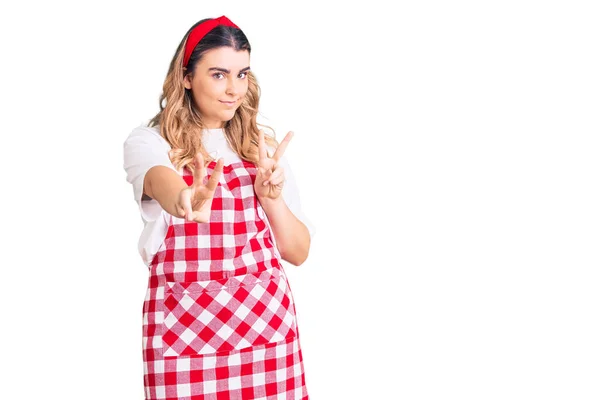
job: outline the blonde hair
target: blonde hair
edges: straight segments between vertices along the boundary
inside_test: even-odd
[[[205,128],[199,110],[195,107],[191,91],[185,88],[183,81],[185,74],[194,72],[184,72],[183,64],[185,43],[189,34],[195,26],[206,20],[202,20],[196,24],[188,31],[178,47],[169,67],[159,102],[160,110],[148,123],[148,127],[159,126],[161,136],[168,142],[172,149],[169,154],[172,162],[178,171],[185,166],[193,172],[194,168],[193,159],[199,151],[207,163],[214,160],[207,152],[202,143],[202,132]],[[241,159],[255,163],[258,161],[258,148],[259,126],[271,129],[269,134],[263,130],[266,145],[275,148],[277,144],[274,130],[270,127],[256,122],[260,97],[260,88],[253,73],[247,71],[248,89],[240,107],[236,111],[234,117],[225,123],[224,128],[225,137],[232,149]],[[235,48],[235,42],[231,36],[233,30],[237,31],[235,39],[245,41],[245,50],[250,51],[250,47],[244,34],[239,30],[234,28],[219,26],[213,30],[202,39],[201,44],[211,34],[213,41],[208,48],[223,47],[223,44],[214,45],[215,39]],[[188,64],[192,70],[208,47],[202,48],[196,47]]]

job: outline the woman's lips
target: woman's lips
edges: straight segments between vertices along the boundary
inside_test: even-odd
[[[234,106],[236,103],[236,101],[227,102],[225,101],[219,101],[222,103],[228,106]]]

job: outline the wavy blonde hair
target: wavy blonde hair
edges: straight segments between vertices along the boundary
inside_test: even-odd
[[[251,48],[245,35],[241,30],[231,27],[219,26],[209,32],[195,48],[188,62],[189,72],[184,72],[183,64],[185,44],[190,33],[196,26],[208,19],[200,21],[190,28],[180,43],[170,64],[163,86],[163,90],[159,100],[160,111],[148,123],[148,127],[159,126],[161,136],[168,142],[172,149],[169,154],[171,161],[177,170],[186,167],[193,172],[195,155],[200,152],[207,163],[214,160],[207,152],[201,142],[204,126],[201,113],[195,105],[191,91],[185,88],[183,82],[185,74],[192,73],[205,52],[214,48],[229,46],[237,51],[246,50],[250,53]],[[227,140],[232,149],[241,159],[255,163],[258,161],[258,144],[259,126],[267,128],[272,132],[264,134],[266,145],[275,148],[278,144],[275,138],[275,131],[270,127],[256,122],[260,97],[260,88],[253,73],[248,71],[248,90],[240,106],[236,111],[234,117],[225,123],[224,132]]]

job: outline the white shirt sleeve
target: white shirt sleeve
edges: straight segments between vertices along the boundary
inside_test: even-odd
[[[285,203],[292,212],[301,222],[305,224],[309,232],[311,239],[312,239],[316,232],[316,228],[302,210],[299,191],[293,172],[285,155],[285,154],[280,158],[279,163],[284,169],[284,174],[285,178],[282,193]]]
[[[124,143],[124,166],[127,181],[132,184],[135,200],[138,204],[144,223],[156,220],[161,214],[163,210],[157,200],[142,200],[144,177],[148,170],[154,166],[162,165],[175,170],[171,162],[168,154],[171,149],[168,143],[160,134],[157,129],[142,125],[135,128],[130,134]]]

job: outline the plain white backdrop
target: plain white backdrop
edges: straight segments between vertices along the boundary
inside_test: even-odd
[[[599,14],[592,1],[525,1],[491,2],[241,2],[31,2],[3,6],[0,13],[2,145],[1,338],[1,397],[8,399],[142,399],[141,316],[148,272],[136,250],[142,222],[122,167],[122,143],[133,128],[155,115],[168,64],[185,31],[199,19],[226,15],[243,29],[252,44],[251,65],[262,87],[261,119],[275,127],[279,141],[290,129],[297,133],[286,151],[297,179],[305,212],[317,228],[308,260],[298,268],[285,264],[296,303],[309,393],[313,400],[380,399],[438,400],[443,399],[598,399],[600,392],[599,256],[599,111],[600,101]]]

